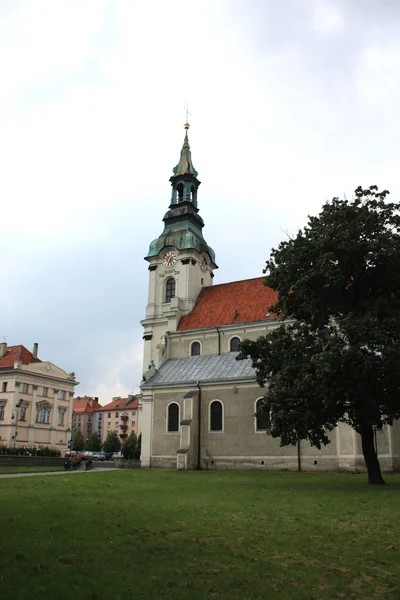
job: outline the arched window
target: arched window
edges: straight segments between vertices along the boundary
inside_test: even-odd
[[[191,345],[191,356],[199,356],[201,353],[201,347],[200,342],[196,341],[193,341]]]
[[[230,340],[230,352],[238,352],[239,345],[241,341],[239,337],[232,337]]]
[[[210,431],[223,431],[223,404],[218,400],[216,400],[210,403]]]
[[[269,428],[270,424],[270,415],[266,412],[261,412],[262,407],[263,403],[263,398],[256,400],[255,407],[256,430],[257,431],[265,431]]]
[[[179,432],[179,405],[176,403],[170,403],[167,409],[167,432]]]
[[[175,281],[173,278],[169,278],[166,283],[166,287],[165,302],[169,303],[174,296],[175,298],[175,288],[176,286]]]
[[[178,197],[178,203],[183,202],[184,198],[184,187],[183,183],[179,183],[177,187]]]

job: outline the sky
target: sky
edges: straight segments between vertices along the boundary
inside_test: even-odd
[[[170,179],[184,139],[185,101],[189,104],[191,158],[202,182],[198,198],[206,242],[216,251],[215,284],[260,276],[271,249],[307,223],[307,215],[317,215],[325,202],[337,196],[350,198],[358,185],[390,189],[390,201],[400,201],[400,38],[400,2],[394,0],[137,0],[0,0],[0,181],[2,274],[3,286],[0,298],[0,341],[32,347],[39,342],[39,357],[77,375],[76,395],[98,396],[103,406],[115,397],[138,391],[142,375],[142,320],[147,302],[148,264],[144,261],[150,242],[161,234],[170,198]]]

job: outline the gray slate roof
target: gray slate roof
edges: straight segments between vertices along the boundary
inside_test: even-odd
[[[236,361],[237,353],[231,352],[218,355],[211,354],[209,355],[193,356],[177,359],[169,359],[163,363],[157,372],[149,381],[142,384],[143,388],[153,387],[155,385],[171,385],[175,384],[203,382],[207,381],[226,380],[249,378],[255,378],[255,371],[252,367],[250,358],[240,361]]]

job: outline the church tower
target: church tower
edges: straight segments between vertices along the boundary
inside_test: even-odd
[[[164,230],[160,236],[151,242],[148,254],[145,258],[149,263],[149,284],[148,301],[145,320],[140,321],[144,328],[144,353],[143,372],[146,372],[151,362],[156,366],[165,358],[167,350],[165,344],[166,333],[176,331],[181,317],[191,311],[202,288],[211,285],[216,267],[214,250],[206,244],[202,232],[204,223],[198,212],[198,189],[201,183],[197,177],[198,173],[193,166],[188,136],[189,123],[185,122],[185,136],[178,165],[173,169],[173,174],[170,179],[172,189],[171,202],[168,210],[164,216]]]

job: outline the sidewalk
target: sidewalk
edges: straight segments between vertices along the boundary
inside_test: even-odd
[[[0,479],[11,478],[29,477],[38,476],[64,475],[73,475],[71,474],[86,472],[84,473],[111,472],[116,472],[121,471],[121,469],[99,468],[94,468],[96,469],[91,469],[87,471],[79,469],[74,471],[59,471],[49,472],[27,473],[4,474],[0,474]]]

